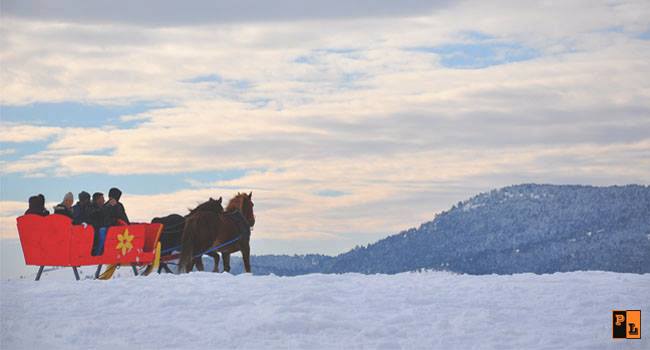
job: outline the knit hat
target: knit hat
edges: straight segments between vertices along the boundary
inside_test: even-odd
[[[74,199],[73,194],[71,192],[67,192],[69,193],[66,193],[63,199],[63,201],[65,201],[69,199],[69,200],[73,201]]]

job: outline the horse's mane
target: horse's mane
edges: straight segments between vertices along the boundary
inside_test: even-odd
[[[221,206],[218,200],[213,200],[211,197],[211,199],[203,203],[199,204],[196,208],[192,209],[189,209],[190,213],[190,215],[200,211],[213,211],[218,212],[222,210]]]
[[[241,210],[243,207],[244,200],[247,195],[246,193],[238,193],[236,196],[231,199],[230,200],[225,210],[227,212],[229,212],[237,210]]]

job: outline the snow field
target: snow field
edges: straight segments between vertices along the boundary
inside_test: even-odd
[[[583,349],[650,349],[648,322],[642,323],[642,340],[612,340],[611,335],[611,310],[616,309],[639,309],[650,314],[650,275],[625,274],[605,272],[578,272],[543,275],[530,274],[469,276],[441,272],[405,273],[394,275],[365,275],[357,274],[327,275],[317,274],[289,277],[194,273],[183,275],[154,275],[146,277],[130,277],[125,267],[121,277],[110,281],[74,280],[69,269],[64,271],[69,280],[43,278],[40,282],[21,280],[2,281],[0,298],[2,315],[0,347],[4,349],[25,348],[63,348],[68,349],[109,348],[172,349],[221,348],[264,349],[290,348],[469,349],[541,349],[560,348]]]

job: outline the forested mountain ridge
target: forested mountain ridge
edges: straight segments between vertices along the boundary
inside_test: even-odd
[[[293,275],[316,272],[327,273],[359,272],[364,273],[394,273],[424,269],[444,270],[474,274],[501,274],[525,272],[544,273],[581,270],[598,270],[641,273],[650,272],[650,187],[641,185],[600,187],[573,185],[550,185],[522,184],[486,192],[459,203],[419,227],[396,234],[364,247],[359,247],[335,257],[320,255],[282,256],[254,256],[252,260],[254,273],[284,275]],[[235,273],[239,266],[233,266]]]

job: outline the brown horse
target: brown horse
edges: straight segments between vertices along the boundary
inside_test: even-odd
[[[218,272],[219,257],[217,252],[221,252],[224,260],[224,271],[228,272],[230,268],[230,254],[241,250],[246,272],[250,272],[250,229],[255,225],[255,216],[253,210],[252,193],[239,193],[230,200],[225,212],[216,215],[211,212],[202,212],[187,219],[183,235],[183,247],[179,264],[179,271],[191,271],[195,263],[200,271],[204,268],[200,257],[194,259],[194,254],[199,254],[211,248],[218,248],[207,254],[215,258],[214,272]],[[207,248],[203,249],[208,241],[212,242]]]
[[[222,254],[224,269],[225,273],[230,271],[230,254],[238,251],[242,251],[242,258],[244,265],[245,271],[251,273],[250,258],[250,231],[253,227],[255,223],[254,206],[252,199],[252,191],[250,194],[240,193],[230,200],[224,213],[220,215],[221,221],[221,226],[217,240],[213,246],[217,246],[232,239],[239,238],[236,242],[219,250]],[[215,264],[214,272],[218,272],[218,264]]]
[[[193,255],[198,252],[202,252],[209,249],[216,238],[217,229],[219,225],[219,216],[223,214],[222,199],[221,197],[217,200],[211,198],[206,202],[201,204],[194,209],[190,209],[189,214],[185,217],[185,221],[182,234],[180,241],[181,245],[181,257],[179,263],[179,271],[182,272],[182,267],[188,267],[187,271],[191,271],[195,263],[200,271],[204,269],[201,257],[194,258]],[[211,255],[215,260],[215,264],[218,264],[219,259],[218,255]]]
[[[181,245],[182,234],[186,219],[190,216],[200,211],[212,211],[218,213],[223,212],[222,201],[221,196],[217,201],[212,198],[193,209],[188,209],[189,213],[183,217],[179,214],[171,214],[164,217],[155,217],[150,223],[159,223],[163,224],[163,229],[160,236],[162,254],[168,254],[180,247]]]

